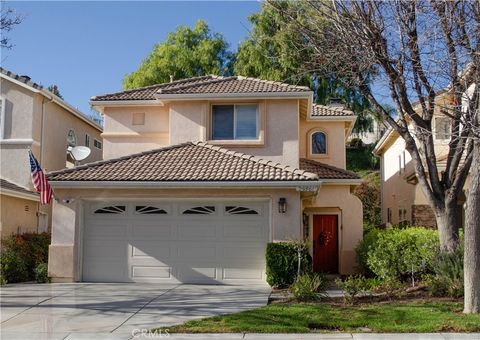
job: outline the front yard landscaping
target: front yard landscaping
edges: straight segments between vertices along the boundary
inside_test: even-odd
[[[350,306],[333,302],[313,303],[284,303],[272,304],[255,310],[189,322],[176,326],[162,328],[168,329],[170,333],[231,333],[238,332],[261,333],[297,333],[320,332],[452,332],[480,332],[480,315],[462,315],[463,306],[461,300],[445,299],[435,299],[429,300],[417,299],[404,301],[371,303],[366,303]]]

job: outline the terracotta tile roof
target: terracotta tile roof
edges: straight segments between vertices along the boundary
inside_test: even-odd
[[[43,89],[43,86],[37,83],[33,82],[29,76],[23,75],[19,75],[11,71],[7,70],[2,67],[0,67],[0,73],[1,73],[11,78],[21,82],[36,89]]]
[[[292,85],[278,82],[264,80],[239,76],[224,77],[218,76],[211,75],[207,76],[190,78],[167,83],[119,92],[96,96],[91,98],[92,101],[134,100],[156,100],[155,95],[206,94],[234,94],[257,93],[299,93],[312,91],[308,87]]]
[[[355,116],[354,112],[349,110],[342,107],[335,107],[322,105],[314,104],[312,106],[312,115],[313,117],[320,116]]]
[[[360,179],[360,177],[354,172],[342,169],[329,165],[316,161],[302,158],[300,161],[300,169],[313,173],[317,174],[320,180],[325,179]]]
[[[17,185],[11,182],[4,179],[0,179],[0,191],[4,189],[8,189],[9,190],[14,191],[25,194],[34,195],[38,195],[38,193],[34,192],[23,187]]]
[[[47,175],[50,181],[159,181],[163,182],[186,181],[277,181],[316,180],[318,175],[258,158],[207,144],[203,142],[189,142],[186,143],[131,155],[115,159],[86,164],[75,168],[52,172]]]

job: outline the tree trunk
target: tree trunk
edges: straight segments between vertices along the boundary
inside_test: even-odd
[[[464,238],[465,247],[464,252],[464,287],[465,291],[464,300],[464,313],[480,313],[480,141],[475,141],[473,159],[471,170],[471,182],[468,189],[466,219]]]
[[[457,200],[448,198],[445,202],[443,207],[435,209],[435,214],[437,226],[439,234],[440,244],[440,250],[443,252],[453,252],[458,245],[458,213]]]

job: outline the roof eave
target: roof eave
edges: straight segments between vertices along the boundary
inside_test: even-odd
[[[152,105],[159,105],[163,104],[158,100],[155,99],[151,100],[90,100],[89,104],[94,107],[113,106],[131,106]]]
[[[309,116],[307,119],[307,121],[320,121],[318,120],[325,121],[325,120],[332,121],[345,121],[352,122],[356,121],[357,117],[358,116],[353,115],[345,116],[338,115],[336,116]]]
[[[157,181],[60,181],[50,180],[49,182],[53,188],[89,189],[100,188],[128,188],[151,189],[156,189],[195,188],[216,189],[245,188],[260,189],[264,188],[275,189],[290,189],[309,188],[312,190],[301,190],[304,191],[317,191],[323,181],[317,180],[274,181],[163,181],[165,182]]]
[[[40,196],[32,192],[31,194],[24,192],[19,191],[6,188],[2,188],[0,192],[0,194],[17,198],[25,199],[33,201],[40,201]]]

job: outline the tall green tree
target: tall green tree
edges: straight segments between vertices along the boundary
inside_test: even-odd
[[[212,33],[205,21],[199,19],[193,29],[185,26],[178,27],[175,32],[168,34],[166,40],[155,45],[151,53],[140,65],[137,70],[125,76],[123,83],[124,89],[130,89],[168,82],[173,78],[174,80],[211,74],[225,75],[230,73],[230,68],[232,55],[228,50],[228,45],[223,36],[218,33]]]
[[[319,72],[312,69],[310,62],[315,54],[315,50],[308,45],[304,43],[304,38],[294,26],[298,22],[302,22],[308,25],[313,10],[304,1],[276,1],[275,9],[266,2],[259,12],[249,17],[252,27],[249,37],[239,46],[234,65],[234,70],[236,74],[255,77],[300,85],[309,86],[315,93],[314,99],[316,103],[326,105],[333,98],[341,100],[350,109],[357,113],[358,117],[354,132],[366,132],[372,127],[375,116],[371,112],[369,103],[358,90],[345,85],[343,80],[335,76],[334,70],[330,70],[329,74]],[[281,11],[295,14],[295,20],[287,20]]]

